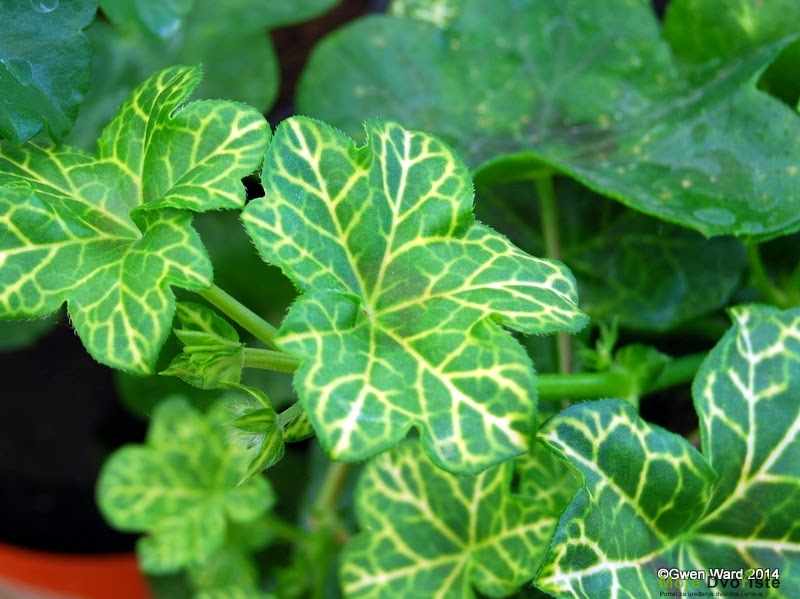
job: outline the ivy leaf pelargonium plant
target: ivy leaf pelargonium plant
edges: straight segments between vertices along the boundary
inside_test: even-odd
[[[299,402],[274,419],[259,440],[252,417],[231,415],[231,425],[280,456],[284,446],[262,438],[267,434],[288,440],[301,436],[297,423],[307,418],[330,456],[347,461],[364,460],[394,446],[416,427],[425,453],[411,453],[459,475],[476,473],[528,451],[537,421],[534,369],[524,348],[503,326],[528,334],[580,330],[587,320],[578,309],[574,278],[560,262],[530,257],[472,216],[473,190],[468,168],[453,151],[435,138],[382,119],[365,123],[369,141],[361,147],[329,126],[311,119],[293,118],[280,125],[271,144],[268,124],[254,109],[227,101],[197,101],[182,105],[201,76],[198,67],[175,67],[156,73],[134,91],[101,136],[96,156],[71,147],[0,145],[0,315],[13,319],[41,317],[56,311],[65,300],[73,323],[87,350],[100,362],[133,373],[151,373],[176,309],[171,285],[197,291],[220,311],[274,349],[240,348],[236,335],[212,314],[204,314],[202,330],[223,331],[242,366],[294,371]],[[265,197],[253,201],[243,212],[244,225],[264,259],[281,267],[303,292],[278,331],[212,284],[212,264],[191,224],[192,212],[244,207],[244,189],[239,180],[262,165]],[[138,497],[155,474],[112,459],[101,480],[101,505],[113,505],[113,520],[155,535],[163,547],[182,543],[164,536],[191,529],[190,510],[174,510],[172,484],[151,489],[157,505],[171,506],[168,512],[133,518],[116,498]],[[257,403],[258,416],[274,412],[265,393],[241,386],[238,367],[216,370],[214,351],[173,362],[172,372],[196,384],[242,390]],[[144,566],[162,573],[183,563],[153,558],[146,540]],[[173,464],[178,454],[158,456],[171,447],[154,444],[147,449],[155,464]],[[188,313],[203,315],[205,310],[187,303],[180,315],[185,328]],[[276,461],[244,451],[242,459],[261,465]],[[200,460],[197,477],[215,479]],[[246,465],[231,470],[258,474]],[[202,554],[212,556],[221,540]]]

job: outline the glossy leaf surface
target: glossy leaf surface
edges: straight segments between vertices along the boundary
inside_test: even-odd
[[[562,2],[469,0],[444,29],[428,21],[387,16],[365,19],[333,35],[316,50],[302,81],[298,104],[301,112],[320,117],[355,136],[361,121],[381,114],[432,133],[452,143],[484,180],[504,180],[531,177],[551,168],[568,174],[594,190],[654,216],[692,228],[706,235],[734,234],[772,237],[799,229],[797,160],[800,155],[800,119],[795,111],[756,89],[756,78],[790,40],[776,34],[742,55],[735,54],[685,73],[672,58],[647,0],[571,0]]]
[[[474,589],[491,597],[507,596],[532,578],[544,556],[558,516],[575,490],[575,481],[555,459],[540,449],[517,460],[521,483],[517,494],[511,492],[510,485],[515,465],[511,460],[471,477],[460,477],[444,472],[429,461],[417,442],[405,441],[370,462],[360,478],[357,490],[356,511],[362,531],[349,542],[342,559],[341,578],[346,597],[362,599],[418,596],[459,599],[476,597]]]
[[[0,104],[0,136],[19,144],[24,143],[41,131],[45,131],[53,140],[59,141],[70,131],[79,106],[89,86],[90,49],[88,41],[82,30],[88,26],[94,17],[97,6],[97,0],[32,0],[4,2],[2,8],[3,26],[0,30],[0,86],[3,98]]]
[[[720,4],[711,0],[673,0],[669,5],[664,22],[664,33],[677,57],[688,63],[699,63],[734,54],[743,54],[762,43],[787,35],[800,34],[800,4],[792,0],[770,0],[755,2],[748,0],[736,0]],[[797,65],[800,60],[800,41],[794,41],[765,72],[759,82],[761,86],[794,106],[800,99],[800,83],[797,79]]]
[[[98,501],[101,510],[110,523],[122,530],[148,533],[138,544],[140,564],[144,570],[153,573],[164,573],[202,564],[224,544],[230,523],[247,523],[253,521],[271,507],[275,497],[266,479],[257,477],[240,484],[251,457],[247,447],[231,441],[224,425],[230,414],[225,404],[215,404],[205,417],[182,399],[170,399],[156,408],[145,446],[129,445],[115,452],[105,465],[98,484]]]
[[[523,349],[498,323],[526,333],[545,333],[582,328],[585,319],[577,308],[574,280],[562,264],[530,257],[472,217],[472,186],[467,168],[445,144],[426,134],[408,131],[393,122],[376,120],[366,124],[369,142],[362,148],[327,125],[305,118],[292,118],[280,126],[267,154],[262,176],[266,197],[249,203],[243,214],[244,224],[264,259],[279,266],[305,292],[286,316],[277,340],[284,350],[304,360],[294,379],[298,393],[324,447],[337,459],[362,460],[397,443],[413,425],[420,429],[423,445],[436,463],[454,472],[473,473],[525,451],[535,416],[533,372]]]
[[[542,439],[583,475],[585,485],[561,517],[549,556],[536,582],[539,587],[560,597],[657,597],[666,591],[658,575],[661,568],[687,570],[766,568],[779,571],[780,590],[769,596],[791,597],[797,594],[800,563],[800,532],[794,520],[800,504],[800,477],[796,466],[800,461],[800,404],[800,309],[784,312],[761,306],[747,306],[733,310],[735,325],[712,351],[694,381],[693,394],[700,421],[704,454],[700,454],[685,439],[643,422],[629,404],[615,400],[575,404],[543,425]]]
[[[99,361],[120,369],[141,373],[149,372],[167,335],[175,306],[171,285],[195,290],[210,286],[212,274],[210,262],[185,210],[200,211],[243,206],[245,193],[239,179],[259,167],[269,136],[268,125],[257,111],[230,102],[194,102],[179,108],[201,77],[199,68],[174,67],[153,75],[132,94],[103,134],[96,157],[74,148],[33,145],[17,148],[7,143],[0,144],[0,315],[5,318],[29,318],[51,314],[67,301],[70,317],[87,350]]]
[[[268,30],[309,19],[322,13],[336,4],[336,0],[230,0],[223,2],[208,0],[165,2],[158,0],[115,0],[109,4],[128,5],[115,21],[118,27],[99,20],[86,31],[95,50],[92,60],[92,82],[69,142],[85,148],[91,148],[101,128],[113,114],[119,104],[136,85],[154,71],[176,64],[203,64],[205,75],[195,94],[200,98],[233,100],[246,103],[262,111],[267,111],[276,99],[280,78],[277,58]],[[158,18],[148,9],[154,4],[165,11]],[[145,14],[154,21],[148,23],[143,19]]]

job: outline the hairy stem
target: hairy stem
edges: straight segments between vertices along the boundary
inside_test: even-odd
[[[304,409],[299,400],[288,408],[278,414],[278,423],[282,428],[302,415]]]
[[[547,258],[562,260],[562,249],[560,235],[560,228],[558,208],[554,185],[554,174],[550,171],[535,178],[536,189],[540,204],[541,224]],[[572,343],[571,336],[566,333],[556,333],[556,346],[559,372],[563,374],[571,372],[573,359],[572,352]]]
[[[275,340],[277,329],[256,314],[220,288],[215,285],[210,288],[197,292],[206,300],[261,341],[272,347],[276,347]]]
[[[300,361],[294,357],[281,351],[253,348],[244,348],[244,367],[249,368],[254,368],[288,373],[292,373],[296,371],[299,365]]]

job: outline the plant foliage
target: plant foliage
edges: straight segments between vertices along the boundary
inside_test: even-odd
[[[266,29],[319,15],[335,1],[104,0],[88,33],[95,50],[89,95],[69,140],[67,134],[88,85],[89,51],[84,33],[96,6],[84,1],[36,0],[2,5],[7,26],[0,34],[0,349],[31,345],[65,312],[88,352],[98,361],[131,375],[123,380],[127,401],[152,418],[145,443],[125,446],[109,456],[98,482],[98,503],[110,524],[142,535],[137,548],[142,568],[162,583],[165,597],[381,599],[385,597],[659,597],[688,589],[707,593],[752,591],[776,598],[800,596],[800,22],[796,2],[672,0],[661,24],[646,0],[393,0],[384,15],[369,15],[332,33],[316,47],[298,87],[298,111],[274,128],[259,112],[272,102],[277,69]],[[187,102],[201,81],[201,66],[172,66],[203,61],[209,73],[199,95],[230,98]]]

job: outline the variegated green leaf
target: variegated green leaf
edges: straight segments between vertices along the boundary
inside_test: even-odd
[[[125,446],[114,453],[104,466],[98,485],[98,501],[101,511],[113,526],[122,530],[148,533],[139,543],[138,550],[141,567],[148,572],[161,573],[201,564],[221,548],[225,541],[229,524],[251,522],[269,509],[275,499],[266,478],[256,477],[240,484],[252,456],[247,447],[228,438],[226,423],[230,409],[222,403],[215,404],[206,416],[201,415],[184,400],[173,398],[162,403],[156,408],[145,446]]]
[[[191,215],[174,209],[207,210],[243,206],[245,193],[239,179],[259,167],[270,131],[262,116],[252,109],[226,102],[196,102],[180,107],[201,77],[199,67],[175,67],[156,74],[134,91],[102,136],[96,157],[74,148],[33,145],[17,148],[5,142],[0,145],[0,317],[16,319],[50,315],[66,300],[73,324],[89,352],[100,362],[128,371],[148,373],[169,330],[175,303],[170,285],[191,289],[209,287],[212,276],[211,265],[199,238],[191,226]]]
[[[244,224],[264,259],[280,267],[305,292],[290,310],[279,332],[279,345],[304,360],[294,379],[298,393],[325,449],[338,460],[363,460],[395,444],[413,427],[419,428],[423,445],[436,463],[453,472],[472,473],[525,451],[535,417],[534,375],[524,350],[499,324],[527,333],[579,330],[585,320],[577,308],[574,279],[562,264],[530,257],[472,217],[472,185],[466,165],[439,139],[381,120],[367,122],[368,144],[361,148],[333,128],[307,118],[293,118],[281,124],[267,154],[262,178],[267,197],[250,202],[243,214]]]
[[[684,439],[643,422],[629,404],[614,400],[574,405],[543,426],[543,440],[581,472],[586,484],[561,517],[547,561],[537,579],[537,586],[560,597],[658,597],[676,587],[672,570],[705,572],[701,589],[725,590],[713,577],[712,569],[744,570],[765,568],[781,577],[769,582],[771,597],[796,597],[800,591],[800,529],[795,522],[800,500],[800,309],[784,312],[759,305],[734,309],[735,326],[712,351],[694,381],[693,392],[700,420],[704,457]],[[735,590],[767,590],[746,582]]]
[[[176,313],[182,328],[174,330],[176,335],[183,345],[183,350],[161,374],[180,377],[184,381],[203,389],[212,389],[240,383],[244,360],[244,344],[239,341],[239,337],[234,327],[211,310],[203,306],[189,302],[179,302],[176,307]]]
[[[200,565],[188,569],[189,578],[196,592],[195,599],[271,599],[272,596],[258,590],[260,583],[260,572],[254,555],[256,551],[264,547],[273,537],[272,532],[262,522],[257,522],[231,526],[226,544]]]
[[[342,559],[341,576],[345,594],[348,598],[418,597],[463,599],[475,597],[474,589],[491,597],[507,596],[532,578],[544,557],[558,516],[569,500],[577,485],[561,464],[541,448],[517,460],[520,471],[519,494],[509,492],[514,463],[509,461],[471,477],[458,477],[443,471],[429,461],[417,442],[408,440],[376,458],[366,466],[358,485],[356,504],[357,516],[363,531],[348,543]]]

